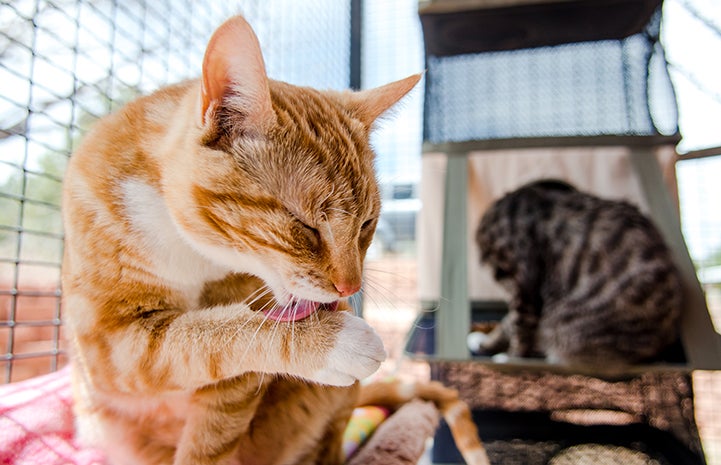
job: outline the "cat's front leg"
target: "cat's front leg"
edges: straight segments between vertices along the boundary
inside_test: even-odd
[[[291,322],[276,321],[242,303],[191,310],[160,310],[143,312],[136,316],[135,306],[115,305],[115,315],[122,315],[102,324],[115,323],[114,330],[97,335],[93,325],[69,325],[75,335],[72,340],[79,346],[76,352],[104,356],[107,363],[87,365],[88,375],[97,389],[135,394],[144,392],[157,394],[172,391],[191,391],[251,372],[288,375],[335,386],[347,386],[374,373],[386,357],[382,341],[365,321],[345,311],[319,310],[305,319]],[[75,299],[78,308],[83,301]]]
[[[232,463],[239,447],[240,438],[247,434],[272,377],[256,373],[250,373],[240,377],[224,381],[199,389],[193,394],[180,441],[175,453],[173,465],[216,465]]]
[[[202,386],[249,372],[260,372],[291,375],[329,385],[347,386],[374,373],[386,356],[381,339],[365,321],[345,311],[321,310],[302,320],[293,322],[272,321],[240,304],[184,313],[168,325],[158,356],[151,363],[160,370],[168,362],[179,369],[171,370],[172,376],[161,381],[178,383],[182,389],[196,389]]]
[[[508,336],[508,355],[512,357],[529,357],[533,354],[536,344],[536,336],[539,318],[534,305],[531,305],[520,296],[514,295],[509,304],[509,314],[503,319],[502,324],[504,331]]]

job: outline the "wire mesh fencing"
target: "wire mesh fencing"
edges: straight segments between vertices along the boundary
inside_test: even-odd
[[[0,370],[5,383],[55,369],[65,362],[62,341],[60,271],[63,247],[63,235],[60,216],[61,181],[67,160],[84,132],[93,121],[136,95],[196,74],[205,42],[214,28],[229,12],[214,2],[74,1],[43,1],[17,0],[0,5],[0,164],[0,345]]]
[[[63,236],[60,213],[62,175],[70,155],[92,122],[138,95],[199,74],[205,46],[213,30],[228,17],[241,11],[255,27],[264,51],[269,76],[299,84],[335,88],[349,87],[350,2],[315,0],[301,4],[288,0],[219,2],[184,0],[128,0],[14,0],[0,2],[0,373],[2,382],[15,381],[56,369],[66,361],[62,340],[60,272],[63,249]]]
[[[431,142],[453,142],[476,140],[566,136],[629,135],[675,134],[678,130],[675,99],[659,38],[661,11],[660,7],[650,17],[642,29],[626,37],[600,40],[596,38],[556,45],[504,50],[487,38],[489,49],[460,54],[444,49],[457,45],[457,41],[429,49],[424,138]],[[426,19],[426,34],[435,38],[432,19]],[[516,32],[513,24],[504,24],[503,31],[511,36]],[[444,34],[454,34],[450,29],[439,34],[438,42],[443,42]],[[618,16],[632,9],[622,6],[618,8]],[[496,21],[504,21],[500,14]]]

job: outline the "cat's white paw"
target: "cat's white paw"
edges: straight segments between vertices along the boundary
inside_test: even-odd
[[[467,339],[467,345],[468,349],[472,352],[480,352],[481,348],[485,346],[486,342],[489,338],[489,336],[482,332],[475,331],[468,334]]]
[[[335,345],[328,355],[325,367],[312,375],[311,380],[324,384],[343,386],[351,385],[356,381],[366,378],[375,372],[386,358],[386,353],[381,340],[373,329],[362,319],[343,311],[344,323],[343,329],[338,333]]]
[[[492,358],[493,362],[498,363],[508,363],[512,360],[508,353],[503,352],[493,355]]]

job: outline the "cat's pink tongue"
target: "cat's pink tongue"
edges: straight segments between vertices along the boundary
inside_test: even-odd
[[[336,310],[338,303],[336,302],[326,304],[305,300],[296,300],[284,306],[277,305],[270,309],[264,311],[264,314],[269,318],[274,320],[283,322],[298,321],[306,318],[322,308],[328,310]]]

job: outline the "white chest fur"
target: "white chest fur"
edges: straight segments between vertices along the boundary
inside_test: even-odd
[[[222,278],[229,270],[212,262],[195,250],[179,232],[160,193],[153,187],[137,179],[132,179],[122,183],[122,192],[126,212],[132,228],[147,252],[147,257],[152,264],[154,274],[172,286],[189,293],[199,293],[205,281]]]

